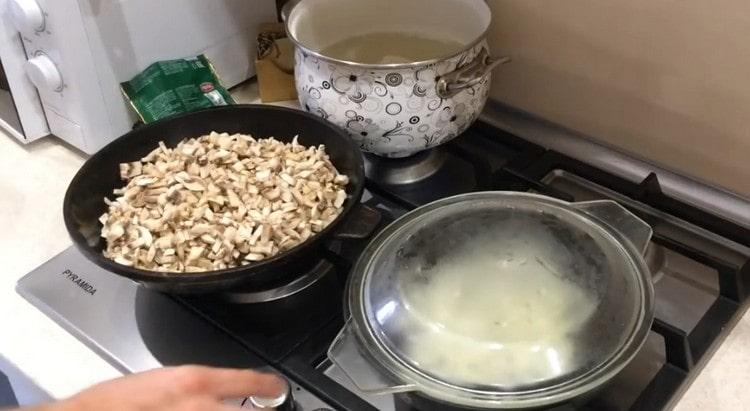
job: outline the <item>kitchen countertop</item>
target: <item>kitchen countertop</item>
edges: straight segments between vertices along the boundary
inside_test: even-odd
[[[14,292],[16,281],[34,268],[71,245],[62,220],[62,200],[69,181],[85,160],[86,156],[56,139],[48,138],[23,146],[10,136],[0,135],[0,152],[4,154],[0,167],[0,209],[4,210],[0,223],[4,228],[0,233],[0,243],[4,246],[3,254],[4,271],[0,277],[0,312],[2,316],[2,330],[0,334],[0,359],[23,373],[25,377],[53,398],[66,397],[94,383],[119,376],[118,371]],[[750,329],[750,314],[745,314],[678,404],[675,410],[750,410]],[[257,90],[254,82],[232,91],[239,102],[257,102]],[[295,107],[296,102],[284,102],[280,105]]]

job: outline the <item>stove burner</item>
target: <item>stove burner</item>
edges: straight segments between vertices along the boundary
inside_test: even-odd
[[[343,288],[336,274],[336,267],[328,260],[320,260],[314,268],[302,276],[286,284],[266,290],[249,292],[237,291],[210,295],[188,296],[177,297],[198,311],[215,321],[223,319],[230,323],[235,323],[239,317],[245,325],[252,325],[253,329],[265,333],[276,333],[283,328],[304,323],[314,316],[325,316],[338,306],[338,301],[329,299],[330,295],[338,295]]]
[[[245,292],[241,291],[232,291],[216,294],[215,298],[224,302],[234,304],[256,304],[273,302],[299,294],[318,283],[325,275],[333,269],[332,264],[324,260],[320,260],[308,273],[286,284],[280,285],[266,290]]]
[[[434,148],[436,149],[426,150],[409,157],[396,159],[380,157],[372,154],[365,154],[365,164],[366,176],[370,179],[380,184],[394,186],[412,184],[423,180],[435,174],[444,164],[447,156],[444,150],[440,148]]]

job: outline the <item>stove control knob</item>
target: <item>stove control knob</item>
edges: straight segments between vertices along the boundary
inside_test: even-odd
[[[25,34],[32,34],[45,30],[45,16],[43,11],[36,0],[8,0],[8,10],[13,24],[18,31]]]
[[[26,62],[25,66],[25,70],[32,83],[39,89],[43,91],[48,91],[59,92],[63,90],[63,81],[62,76],[55,63],[46,54],[39,53]]]
[[[250,405],[253,409],[260,410],[292,411],[296,408],[292,394],[291,387],[287,384],[287,390],[279,396],[271,398],[253,396],[249,397],[247,402],[245,405]]]

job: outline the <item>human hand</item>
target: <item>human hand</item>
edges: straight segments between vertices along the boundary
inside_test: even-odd
[[[275,397],[282,394],[287,388],[286,382],[276,376],[247,370],[225,369],[196,366],[182,366],[176,367],[164,368],[127,376],[95,385],[66,400],[30,409],[25,411],[92,411],[96,410],[121,411],[228,411],[239,410],[237,406],[223,404],[222,400],[242,398],[251,396],[268,397]]]

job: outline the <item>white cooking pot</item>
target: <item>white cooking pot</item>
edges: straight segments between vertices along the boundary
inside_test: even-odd
[[[448,141],[463,132],[479,116],[488,96],[492,69],[510,59],[490,59],[485,38],[491,19],[491,12],[484,0],[303,0],[293,8],[286,19],[288,35],[295,44],[295,80],[302,107],[346,129],[365,151],[388,157],[404,157]],[[457,42],[464,47],[459,50],[449,50],[428,60],[394,64],[365,64],[328,57],[321,52],[331,45],[352,37],[371,33],[405,33],[435,40]]]

